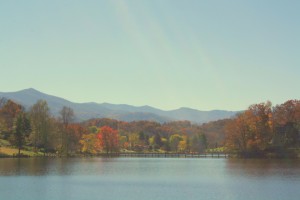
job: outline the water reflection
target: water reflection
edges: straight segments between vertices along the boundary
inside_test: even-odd
[[[0,189],[1,199],[23,200],[40,199],[50,200],[55,199],[69,199],[78,200],[102,198],[108,200],[115,200],[119,199],[128,200],[153,199],[160,200],[205,199],[222,199],[226,200],[241,199],[249,200],[256,199],[266,199],[279,200],[283,199],[298,200],[300,195],[299,185],[300,181],[300,160],[257,160],[211,159],[186,159],[170,158],[166,159],[158,158],[74,158],[67,159],[51,158],[31,158],[29,159],[0,159]]]
[[[10,158],[6,159],[1,159],[0,162],[0,175],[4,175],[8,176],[13,175],[26,175],[39,176],[53,173],[57,173],[58,175],[67,174],[69,170],[69,166],[68,165],[69,161],[62,159],[54,159],[56,160],[45,158],[36,158],[30,159],[22,158],[8,159]]]
[[[276,176],[280,177],[284,176],[290,178],[299,178],[300,170],[300,160],[266,160],[244,159],[161,159],[139,158],[135,159],[119,158],[31,158],[9,159],[0,159],[0,175],[3,176],[32,176],[55,175],[120,175],[125,174],[134,176],[135,175],[142,175],[146,173],[149,175],[163,174],[173,176],[187,176],[191,175],[196,178],[198,174],[205,174],[210,177],[215,176],[236,176],[263,177]],[[190,173],[192,171],[195,173]]]
[[[8,158],[6,159],[0,159],[0,176],[32,176],[55,175],[90,175],[106,173],[102,166],[104,163],[109,164],[117,161],[113,158]],[[112,169],[105,169],[110,170]]]
[[[246,176],[255,178],[256,177],[270,177],[277,178],[275,177],[281,178],[285,177],[286,178],[300,179],[300,160],[294,160],[266,159],[268,160],[260,159],[228,159],[226,162],[226,173],[227,173],[231,176]]]

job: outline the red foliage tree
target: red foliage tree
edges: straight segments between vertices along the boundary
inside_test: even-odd
[[[119,148],[118,133],[118,131],[108,126],[103,126],[105,127],[102,127],[97,135],[98,143],[99,148],[104,151],[108,154],[109,153],[118,152]]]

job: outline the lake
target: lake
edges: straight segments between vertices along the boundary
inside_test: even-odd
[[[241,160],[217,158],[121,158],[71,158],[67,159],[51,158],[45,159],[41,158],[9,159],[0,159],[0,199],[7,200],[57,200],[61,199],[68,200],[85,200],[92,199],[115,200],[206,200],[214,199],[227,200],[280,200],[284,199],[293,200],[300,200],[300,160]]]

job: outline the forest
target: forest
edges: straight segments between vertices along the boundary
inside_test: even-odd
[[[271,102],[262,103],[251,105],[248,109],[237,114],[234,118],[215,121],[202,124],[193,124],[188,121],[176,121],[161,124],[153,121],[139,121],[127,122],[104,118],[100,119],[92,119],[82,122],[74,122],[75,114],[72,108],[66,107],[61,108],[59,117],[53,117],[46,101],[40,100],[27,110],[22,106],[11,100],[1,98],[0,103],[0,157],[17,156],[63,156],[94,155],[124,152],[164,152],[187,153],[224,152],[243,157],[286,156],[298,156],[300,140],[300,100],[290,100],[280,105],[272,106]]]
[[[251,105],[248,109],[240,113],[233,119],[232,119],[226,124],[225,129],[226,133],[225,144],[227,151],[234,152],[244,157],[268,157],[272,156],[277,157],[299,157],[300,135],[300,100],[289,100],[282,104],[273,107],[270,101],[258,104]]]

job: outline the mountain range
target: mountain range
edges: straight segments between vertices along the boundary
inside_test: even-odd
[[[30,88],[15,92],[0,92],[0,98],[4,98],[13,100],[28,109],[40,99],[46,100],[51,111],[51,114],[55,116],[59,116],[59,112],[63,106],[71,107],[74,111],[76,117],[76,121],[82,121],[94,118],[110,118],[125,121],[132,121],[147,120],[156,121],[161,123],[165,122],[183,120],[187,120],[196,123],[203,123],[232,117],[238,112],[234,111],[216,110],[208,111],[204,111],[183,107],[175,110],[165,111],[149,106],[140,106],[140,107],[123,104],[95,103],[75,103],[65,99],[43,93],[32,88]]]

